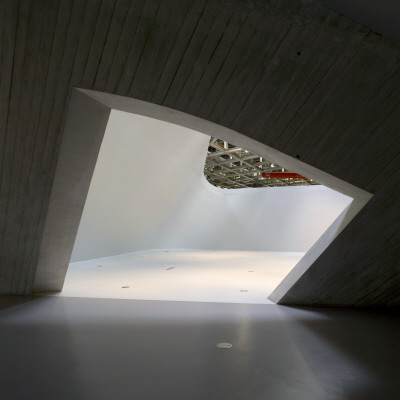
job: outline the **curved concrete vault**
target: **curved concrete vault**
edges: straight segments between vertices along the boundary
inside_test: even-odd
[[[400,283],[398,230],[399,158],[400,49],[397,44],[347,17],[329,10],[315,1],[263,1],[245,2],[238,0],[215,2],[150,0],[143,2],[126,1],[52,2],[6,0],[1,3],[1,129],[2,139],[0,293],[30,294],[40,275],[37,266],[45,238],[44,227],[52,212],[48,207],[64,128],[79,129],[79,120],[67,127],[67,104],[79,112],[79,105],[73,93],[75,87],[134,98],[166,107],[166,121],[177,110],[241,133],[250,151],[253,140],[275,149],[281,154],[305,164],[296,171],[307,174],[309,168],[315,168],[374,195],[370,201],[321,255],[315,257],[310,266],[277,300],[282,304],[377,305],[399,304]],[[108,118],[109,107],[95,100],[85,105],[84,114],[100,130],[104,128]],[[87,156],[97,158],[93,148],[100,145],[100,137],[81,149]],[[58,280],[54,264],[47,272],[47,279]],[[84,179],[90,179],[90,170],[83,172]]]

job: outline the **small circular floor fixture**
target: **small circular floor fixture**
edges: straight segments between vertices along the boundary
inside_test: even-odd
[[[228,349],[232,348],[232,344],[224,342],[220,343],[217,344],[217,348],[224,349]]]

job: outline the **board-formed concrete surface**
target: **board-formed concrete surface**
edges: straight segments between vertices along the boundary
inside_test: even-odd
[[[138,252],[71,263],[69,267],[61,296],[74,297],[183,301],[272,304],[267,298],[305,253],[273,252],[228,251],[161,249],[158,250]]]
[[[140,1],[25,1],[5,0],[0,2],[1,50],[2,55],[0,88],[1,160],[0,213],[0,293],[29,294],[33,290],[53,182],[70,99],[75,87],[110,93],[151,102],[190,114],[229,128],[373,194],[373,198],[361,212],[281,300],[286,303],[307,304],[350,304],[360,306],[398,304],[400,300],[398,221],[400,209],[397,201],[399,194],[399,109],[400,53],[398,44],[367,27],[312,0],[253,1],[229,0],[220,2],[152,0]],[[390,2],[368,1],[386,10]]]
[[[304,309],[267,305],[144,301],[55,297],[33,298],[4,297],[0,298],[0,340],[2,344],[0,362],[0,376],[1,398],[5,400],[49,399],[68,400],[245,400],[397,400],[400,391],[399,346],[399,319],[391,315],[344,309]],[[219,349],[217,343],[232,343],[232,349]]]

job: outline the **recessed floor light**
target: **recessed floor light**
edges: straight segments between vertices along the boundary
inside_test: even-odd
[[[223,349],[228,349],[232,348],[232,344],[224,342],[220,342],[222,343],[218,343],[217,346],[218,348]]]

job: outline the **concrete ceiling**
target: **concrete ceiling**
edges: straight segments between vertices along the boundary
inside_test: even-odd
[[[400,43],[400,2],[397,0],[319,0],[320,3],[338,12],[346,15],[367,26],[371,29],[379,33]]]
[[[189,113],[235,130],[374,194],[373,198],[281,300],[283,304],[383,305],[400,304],[399,186],[400,66],[400,49],[389,33],[382,36],[364,26],[313,1],[303,0],[258,1],[148,0],[26,1],[4,0],[0,5],[1,48],[0,83],[0,147],[1,161],[0,226],[1,238],[0,293],[27,294],[31,292],[69,96],[73,87],[97,90],[140,99]]]

